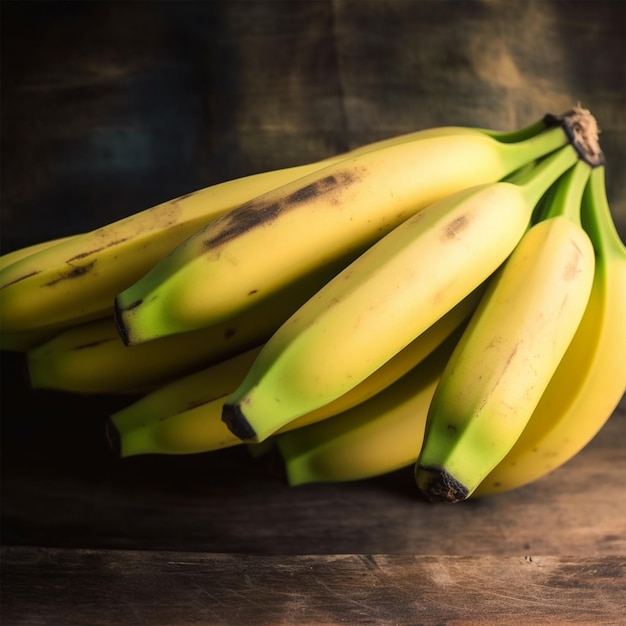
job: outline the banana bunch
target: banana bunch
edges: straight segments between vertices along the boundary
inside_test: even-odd
[[[413,465],[417,489],[429,500],[453,502],[512,489],[542,477],[579,452],[608,419],[626,389],[626,252],[613,223],[604,186],[604,162],[591,112],[577,106],[561,116],[550,115],[514,132],[455,126],[424,130],[373,143],[323,161],[224,182],[153,207],[95,230],[32,246],[0,256],[0,348],[24,353],[32,387],[84,394],[128,394],[131,400],[108,420],[108,440],[119,455],[203,453],[246,443],[254,455],[274,447],[283,458],[289,483],[358,480]]]

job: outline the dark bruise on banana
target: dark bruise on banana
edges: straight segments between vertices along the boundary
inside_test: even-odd
[[[344,170],[318,179],[284,196],[265,198],[261,197],[248,202],[232,210],[228,213],[212,222],[205,230],[202,245],[204,251],[210,251],[223,244],[271,222],[285,212],[304,205],[324,195],[337,194],[342,190],[358,180],[355,170]]]
[[[65,272],[59,273],[57,277],[41,284],[42,287],[51,287],[62,281],[75,279],[86,275],[94,268],[96,259],[83,265],[75,265],[76,261],[86,259],[107,250],[136,239],[137,234],[169,229],[178,225],[181,211],[178,203],[183,199],[195,194],[193,192],[128,217],[122,220],[126,225],[137,222],[139,228],[132,235],[121,237],[115,237],[115,231],[111,228],[119,227],[119,223],[114,223],[98,229],[84,236],[84,240],[90,242],[93,247],[75,254],[64,262],[71,268]],[[0,285],[0,290],[50,270],[43,269],[30,270],[26,273]],[[140,220],[148,213],[150,214],[150,222],[147,226]],[[104,245],[95,245],[104,240]]]

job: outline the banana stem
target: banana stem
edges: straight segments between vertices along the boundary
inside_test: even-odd
[[[520,177],[516,183],[523,191],[529,204],[534,207],[537,205],[546,192],[555,181],[570,168],[575,165],[579,157],[575,149],[570,145],[566,145],[539,162],[531,171]]]
[[[579,159],[576,164],[572,167],[555,182],[554,191],[546,205],[543,215],[541,219],[548,219],[560,215],[564,215],[580,226],[581,224],[581,204],[584,191],[591,172],[591,166],[585,161]]]
[[[529,125],[513,131],[496,131],[485,129],[484,132],[491,137],[503,143],[518,143],[536,136],[546,130],[550,124],[546,117],[545,117]]]
[[[537,135],[516,143],[503,143],[501,147],[504,157],[508,162],[508,168],[510,172],[519,169],[526,164],[535,160],[539,159],[564,147],[569,144],[569,139],[561,126],[545,130]]]
[[[626,248],[619,235],[611,212],[606,191],[605,166],[597,166],[591,172],[582,197],[582,222],[597,252],[602,256],[614,254],[622,256],[626,254]]]

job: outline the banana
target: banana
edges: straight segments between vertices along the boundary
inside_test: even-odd
[[[84,316],[103,317],[112,311],[116,294],[130,286],[143,275],[158,261],[202,226],[232,209],[260,195],[346,158],[399,143],[446,135],[476,134],[497,137],[499,141],[508,142],[533,136],[549,123],[542,120],[518,131],[508,133],[461,127],[446,127],[423,130],[379,141],[318,162],[256,174],[220,183],[168,201],[86,233],[67,237],[65,241],[43,242],[38,249],[30,247],[12,252],[0,258],[0,326],[7,332],[35,329],[52,324],[71,325]]]
[[[258,174],[214,185],[160,204],[82,235],[77,235],[62,243],[28,256],[0,271],[0,291],[2,306],[0,310],[0,325],[6,330],[25,330],[56,322],[73,321],[78,314],[91,313],[103,314],[113,310],[115,295],[143,275],[155,263],[204,224],[245,201],[316,169],[318,165],[306,165]]]
[[[570,139],[559,125],[517,143],[501,142],[485,133],[453,134],[403,142],[351,156],[247,202],[209,223],[158,263],[143,277],[118,295],[115,302],[115,313],[120,333],[127,344],[132,345],[162,336],[190,330],[223,320],[263,299],[282,286],[299,279],[340,255],[358,254],[402,222],[436,200],[472,185],[496,181],[527,163],[567,144]]]
[[[326,273],[320,273],[306,280],[295,283],[229,320],[198,330],[162,338],[129,348],[122,341],[111,316],[72,327],[54,336],[51,340],[28,351],[26,355],[27,366],[32,387],[83,393],[126,393],[130,390],[148,388],[260,345],[313,293],[323,285],[327,277]],[[343,266],[343,262],[333,271],[337,272]]]
[[[432,204],[405,221],[372,246],[331,280],[278,329],[266,344],[241,385],[225,402],[223,418],[234,434],[245,440],[261,441],[290,421],[335,399],[359,383],[420,334],[482,283],[504,262],[526,231],[535,205],[554,180],[577,161],[577,154],[569,144],[541,162],[529,175],[524,184],[500,182],[471,186]]]
[[[261,348],[257,348],[244,354],[174,381],[148,394],[111,416],[110,422],[116,433],[109,438],[116,442],[122,456],[151,453],[170,454],[185,454],[209,451],[243,443],[226,428],[221,419],[223,401],[242,381]],[[480,289],[469,296],[405,348],[380,367],[361,383],[334,401],[291,422],[284,427],[284,431],[301,428],[339,414],[366,401],[388,387],[425,359],[443,343],[448,342],[450,336],[455,335],[476,305]],[[260,444],[252,444],[251,448],[256,451]]]
[[[476,489],[473,495],[477,497],[511,490],[535,481],[561,466],[577,454],[595,436],[612,414],[626,391],[626,255],[626,250],[613,222],[606,193],[604,166],[593,169],[583,197],[582,210],[583,224],[593,242],[596,253],[596,265],[591,295],[580,326],[526,426],[512,448]]]
[[[576,331],[589,301],[595,266],[593,244],[578,220],[583,190],[591,169],[586,162],[580,161],[559,180],[557,192],[547,216],[529,229],[506,262],[493,277],[443,373],[429,410],[423,447],[415,468],[415,478],[420,491],[432,502],[456,502],[466,499],[514,445],[530,418]]]
[[[60,331],[60,327],[55,325],[51,326],[46,325],[39,328],[33,329],[26,331],[6,332],[3,328],[0,328],[0,350],[16,352],[23,352],[36,346],[51,338]],[[36,253],[62,243],[69,241],[74,236],[66,236],[29,245],[4,254],[0,256],[0,273],[8,267]]]
[[[414,464],[420,451],[428,409],[441,373],[459,335],[455,333],[425,360],[394,383],[367,401],[329,419],[273,437],[284,462],[288,483],[293,486],[310,482],[354,481],[385,474]]]

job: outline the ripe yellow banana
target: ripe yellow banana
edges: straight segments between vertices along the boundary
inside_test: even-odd
[[[46,325],[39,328],[26,331],[7,332],[0,326],[0,350],[7,351],[22,352],[32,348],[51,338],[60,331],[61,327],[55,325],[51,326]],[[69,241],[73,236],[63,237],[36,243],[11,251],[0,256],[0,273],[8,267],[36,253],[61,243]]]
[[[214,185],[160,204],[92,231],[14,251],[0,258],[0,326],[7,332],[36,329],[41,326],[76,323],[88,315],[102,317],[112,312],[115,296],[141,277],[158,261],[205,224],[253,198],[346,158],[400,143],[445,135],[479,134],[497,137],[499,141],[510,142],[533,136],[548,125],[542,120],[523,129],[509,133],[462,127],[448,127],[427,129],[380,141],[358,148],[347,154],[339,155],[314,163],[256,174]]]
[[[377,242],[330,281],[301,307],[267,342],[244,381],[225,403],[223,419],[235,434],[244,440],[261,441],[290,421],[332,401],[359,383],[409,343],[482,283],[504,262],[526,231],[535,205],[554,180],[577,161],[576,151],[569,144],[548,157],[529,174],[524,184],[501,182],[473,186],[439,200],[407,220]]]
[[[504,143],[484,133],[439,136],[404,142],[351,156],[247,202],[206,225],[153,267],[145,276],[119,294],[116,300],[116,316],[119,329],[125,342],[132,345],[162,336],[190,330],[223,320],[265,298],[280,287],[304,276],[341,255],[358,254],[409,217],[436,200],[472,185],[496,181],[527,163],[568,143],[567,133],[559,126],[517,143]]]
[[[606,195],[604,166],[593,170],[583,198],[582,211],[583,224],[593,242],[596,253],[596,264],[591,295],[581,323],[570,345],[521,435],[508,453],[475,490],[473,496],[482,496],[510,490],[537,480],[562,465],[577,454],[597,433],[609,418],[626,391],[626,249],[614,225]]]
[[[221,419],[223,401],[240,384],[259,352],[258,348],[174,381],[153,391],[112,416],[111,424],[118,433],[111,439],[119,440],[120,454],[124,456],[149,453],[172,454],[185,454],[203,452],[243,443],[226,428]],[[327,419],[364,402],[388,387],[425,359],[451,336],[456,335],[475,307],[481,291],[477,289],[426,331],[357,386],[332,402],[287,424],[283,430],[288,431]],[[256,451],[257,443],[250,447]]]
[[[505,263],[492,279],[443,373],[429,411],[424,442],[415,470],[416,482],[421,492],[431,501],[457,502],[466,499],[509,451],[524,429],[578,328],[589,299],[594,273],[594,252],[592,243],[578,220],[569,216],[579,215],[582,194],[591,169],[587,163],[581,161],[557,182],[559,190],[547,217],[530,228]]]
[[[368,478],[391,472],[414,464],[420,451],[428,409],[440,375],[459,335],[455,333],[425,360],[394,383],[367,401],[329,419],[275,436],[277,447],[284,461],[288,482],[293,485],[315,482],[350,481]]]

